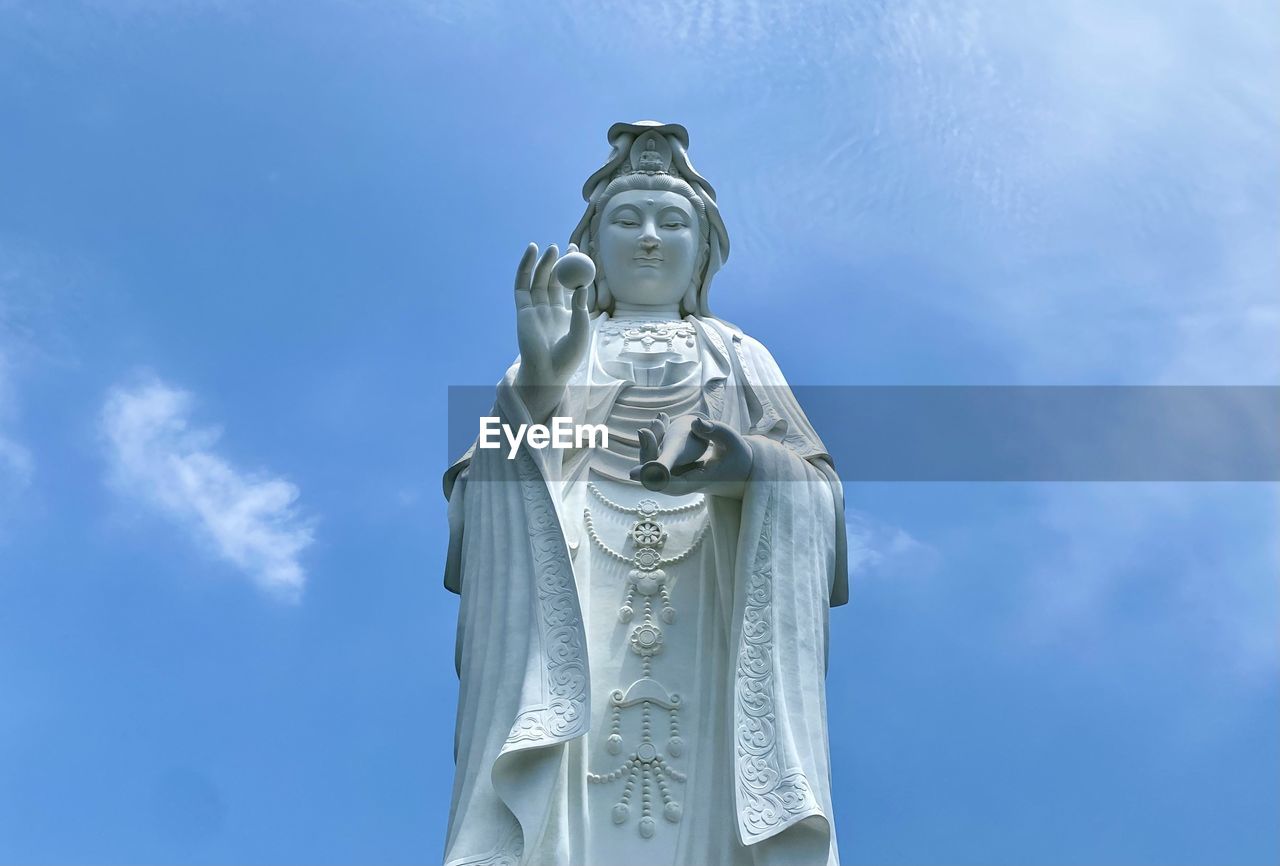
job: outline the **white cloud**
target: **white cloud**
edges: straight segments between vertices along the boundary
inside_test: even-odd
[[[30,487],[34,469],[34,463],[28,449],[15,440],[0,434],[0,521],[3,521],[17,510]]]
[[[29,451],[18,442],[0,434],[0,502],[7,506],[14,502],[29,485],[33,471],[33,462]]]
[[[133,387],[117,386],[109,392],[101,417],[102,430],[109,444],[110,480],[114,488],[147,504],[189,532],[268,591],[289,601],[299,598],[306,577],[298,557],[313,541],[312,522],[300,516],[296,507],[299,489],[284,479],[241,472],[213,450],[221,434],[217,428],[191,426],[192,395],[153,379]]]
[[[868,576],[884,576],[932,571],[936,564],[937,553],[932,547],[919,541],[904,529],[881,520],[864,511],[846,509],[846,525],[849,574],[853,580]]]
[[[813,148],[780,126],[750,148],[760,174],[745,185],[753,200],[783,203],[734,222],[741,259],[772,236],[788,237],[783,221],[796,212],[810,215],[806,229],[832,250],[845,249],[854,264],[903,249],[916,261],[934,249],[939,280],[891,286],[894,291],[967,324],[967,335],[1004,362],[991,377],[1020,383],[1273,384],[1280,382],[1280,356],[1273,348],[1280,325],[1276,146],[1280,127],[1271,86],[1277,70],[1277,6],[1248,0],[1171,13],[1159,3],[1129,2],[927,4],[911,1],[890,5],[874,30],[848,29],[844,44],[865,49],[870,64],[824,50],[828,79],[813,92],[848,109],[814,114],[828,125],[820,160],[798,160],[787,152]],[[1022,629],[1029,641],[1106,646],[1141,629],[1219,669],[1265,684],[1280,665],[1278,501],[1247,485],[1060,485],[1038,489],[1037,516],[1050,535],[1028,584]],[[884,561],[873,542],[864,569]],[[796,124],[796,136],[811,136],[815,124]],[[813,291],[847,291],[837,279]],[[911,159],[912,172],[901,176],[901,159]],[[1176,424],[1205,423],[1190,414]],[[851,568],[856,527],[850,522]]]
[[[1068,642],[1077,647],[1090,647],[1098,633],[1125,634],[1140,642],[1160,639],[1177,644],[1184,657],[1192,653],[1218,670],[1251,681],[1269,682],[1280,663],[1280,634],[1277,613],[1280,596],[1280,547],[1274,542],[1280,501],[1271,485],[1145,483],[1054,485],[1043,492],[1040,521],[1058,540],[1045,549],[1030,582],[1021,627],[1024,639],[1031,644]]]
[[[1271,350],[1280,308],[1275,299],[1277,219],[1273,189],[1278,177],[1273,154],[1280,130],[1268,85],[1275,72],[1275,6],[1251,1],[1176,15],[1147,2],[1086,2],[1048,7],[1012,5],[1008,15],[988,16],[975,47],[947,47],[958,21],[928,30],[929,75],[910,80],[905,97],[928,98],[938,81],[958,88],[947,100],[968,123],[932,150],[932,174],[966,184],[965,164],[977,161],[1012,197],[964,195],[979,230],[972,237],[989,269],[959,301],[1006,347],[1018,373],[1033,382],[1274,383],[1280,376],[1280,359]]]
[[[21,427],[22,408],[33,401],[29,391],[33,372],[76,366],[76,358],[64,326],[78,315],[79,303],[77,284],[82,277],[76,264],[53,258],[37,245],[15,236],[0,232],[0,531],[12,517],[28,517],[39,510],[33,503],[32,483],[35,477],[37,461],[29,444],[33,436]]]
[[[10,428],[16,411],[16,400],[13,392],[11,366],[7,357],[0,352],[0,530],[9,516],[14,513],[29,490],[34,470],[34,463],[30,451],[11,434]]]

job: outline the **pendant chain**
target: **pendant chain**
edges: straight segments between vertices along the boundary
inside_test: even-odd
[[[712,521],[707,513],[686,549],[674,557],[660,558],[669,535],[659,516],[691,512],[705,505],[705,496],[683,505],[663,509],[655,499],[644,498],[633,508],[609,500],[593,483],[587,482],[592,494],[611,510],[636,518],[628,537],[637,546],[632,556],[625,555],[608,546],[595,530],[591,509],[583,508],[585,528],[593,544],[611,558],[630,566],[617,620],[629,624],[639,612],[639,624],[631,628],[628,640],[630,650],[640,658],[642,677],[626,689],[614,689],[609,696],[609,732],[604,742],[607,753],[620,756],[624,753],[623,710],[639,708],[641,719],[639,742],[621,763],[604,773],[586,772],[588,784],[600,785],[623,781],[622,793],[609,812],[614,825],[627,823],[633,810],[632,800],[639,787],[639,835],[646,840],[656,835],[658,808],[665,821],[679,824],[683,811],[671,783],[684,783],[687,777],[667,760],[682,756],[685,746],[680,727],[682,698],[662,685],[653,675],[654,659],[662,653],[665,640],[661,622],[670,625],[676,621],[676,610],[672,603],[670,577],[664,569],[688,558],[700,545]],[[656,726],[654,716],[666,710],[665,725],[660,715]],[[661,741],[665,728],[666,738],[664,758]]]
[[[701,542],[707,530],[710,520],[705,520],[692,540],[689,547],[675,557],[654,560],[650,562],[648,557],[643,557],[639,555],[653,548],[642,548],[635,557],[625,555],[611,548],[600,538],[595,529],[590,509],[584,509],[584,521],[590,538],[604,553],[620,561],[634,566],[638,566],[643,570],[651,570],[679,563],[691,555]]]
[[[593,482],[588,482],[587,486],[591,493],[604,504],[615,511],[627,514],[645,517],[683,513],[694,510],[702,506],[706,500],[701,494],[696,501],[673,507],[661,507],[654,499],[644,499],[635,507],[624,506],[606,497]]]

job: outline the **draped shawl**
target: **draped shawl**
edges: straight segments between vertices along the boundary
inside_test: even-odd
[[[558,491],[559,451],[522,447],[512,460],[505,451],[473,447],[444,476],[451,534],[444,585],[461,596],[456,657],[460,688],[455,747],[456,771],[445,857],[447,865],[579,864],[582,847],[582,815],[573,814],[585,775],[580,756],[567,746],[586,733],[591,715],[587,644]],[[720,319],[689,317],[729,374],[703,384],[711,415],[750,435],[756,459],[743,500],[734,568],[730,650],[735,657],[731,695],[733,728],[722,733],[732,746],[738,838],[762,862],[832,864],[837,862],[832,815],[825,698],[828,608],[848,600],[842,489],[831,459],[763,345]],[[514,386],[517,360],[499,385],[494,413],[513,426],[532,421]],[[553,414],[584,420],[569,397]]]

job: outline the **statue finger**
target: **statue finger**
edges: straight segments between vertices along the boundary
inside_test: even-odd
[[[572,329],[560,338],[553,348],[552,361],[556,369],[570,375],[577,369],[582,359],[586,342],[585,332],[581,331],[575,333]]]
[[[651,420],[649,427],[655,434],[660,442],[665,436],[666,431],[669,418],[665,413],[660,412],[655,418]]]
[[[514,290],[517,309],[523,309],[532,305],[532,301],[530,294],[531,278],[538,249],[536,243],[530,243],[521,258],[516,274]]]
[[[554,269],[548,281],[548,296],[549,302],[553,307],[561,309],[569,309],[566,305],[566,293],[563,285],[555,278]]]
[[[538,261],[533,273],[531,292],[532,301],[535,305],[546,306],[548,302],[548,284],[551,272],[558,257],[557,247],[553,243],[545,251]]]
[[[732,448],[739,444],[742,435],[736,430],[723,422],[711,420],[699,416],[695,418],[690,427],[691,433],[699,439],[727,448]]]
[[[658,453],[658,442],[657,437],[651,429],[642,427],[637,430],[639,442],[640,455],[639,458],[642,463],[657,459]]]
[[[572,293],[564,292],[563,303],[566,309],[572,309],[573,307],[574,297]],[[566,254],[579,252],[578,244],[574,243],[570,243],[567,248]],[[555,282],[554,277],[554,271],[553,274],[553,282]]]
[[[574,338],[576,344],[585,346],[590,331],[590,317],[586,302],[587,287],[579,287],[572,292],[570,323],[570,336]]]

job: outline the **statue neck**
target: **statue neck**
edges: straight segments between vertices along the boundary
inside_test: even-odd
[[[633,304],[616,301],[611,317],[617,319],[647,319],[667,321],[682,319],[678,304],[666,305],[655,305]]]

